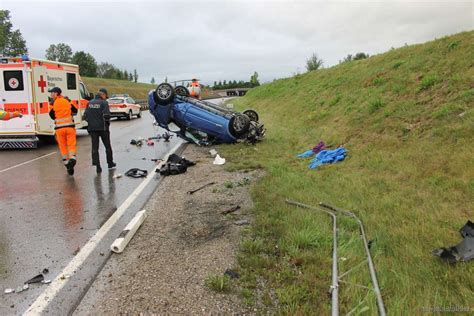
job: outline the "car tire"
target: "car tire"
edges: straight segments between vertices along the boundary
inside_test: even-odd
[[[174,98],[175,94],[174,88],[169,84],[167,83],[162,83],[157,86],[157,87],[154,94],[156,103],[160,104],[161,105],[166,105],[170,103],[171,103]]]
[[[231,134],[232,135],[237,138],[242,135],[248,132],[250,125],[250,121],[249,117],[243,114],[237,113],[230,119],[229,124],[229,130]]]
[[[247,115],[251,121],[256,122],[260,121],[259,120],[259,116],[257,112],[253,110],[249,109],[244,111],[243,110],[243,114]]]
[[[129,110],[127,118],[127,120],[131,120],[133,116],[132,112],[133,111]]]
[[[137,118],[141,118],[142,117],[142,113],[140,109],[137,115]]]
[[[177,86],[174,91],[175,91],[176,95],[187,97],[189,96],[189,91],[185,86],[179,85],[181,86]]]

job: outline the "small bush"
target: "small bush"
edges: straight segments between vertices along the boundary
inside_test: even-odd
[[[455,49],[458,45],[459,45],[460,41],[453,41],[455,42],[451,42],[448,46],[448,49],[451,50]]]
[[[208,276],[205,280],[204,283],[207,288],[216,292],[222,293],[226,293],[230,292],[231,286],[230,281],[230,277],[226,275],[210,275],[212,276]]]
[[[402,61],[398,61],[391,67],[394,69],[398,69],[404,62]]]
[[[434,85],[439,82],[439,78],[433,75],[432,76],[428,76],[422,79],[420,86],[418,90],[421,91],[426,90],[430,88]]]

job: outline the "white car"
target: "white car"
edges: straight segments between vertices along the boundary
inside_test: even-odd
[[[138,118],[141,118],[141,106],[135,102],[133,98],[126,96],[115,96],[108,99],[108,102],[111,114],[111,117],[125,118],[131,120],[134,115]]]

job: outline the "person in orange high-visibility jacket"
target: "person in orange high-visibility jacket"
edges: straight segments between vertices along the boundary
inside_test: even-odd
[[[200,99],[201,89],[201,87],[198,80],[196,79],[192,79],[190,83],[188,85],[188,90],[190,94],[191,97],[195,98]]]
[[[76,154],[76,133],[73,115],[76,115],[78,111],[77,107],[71,103],[61,95],[62,91],[59,87],[55,87],[49,90],[53,103],[50,109],[49,116],[54,120],[55,126],[56,139],[62,156],[62,160],[66,167],[69,175],[74,175],[74,167],[77,161]]]
[[[0,120],[7,121],[11,119],[19,117],[21,118],[23,116],[22,113],[16,111],[14,112],[9,112],[1,110],[0,111]]]

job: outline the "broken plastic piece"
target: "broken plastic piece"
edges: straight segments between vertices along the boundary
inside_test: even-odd
[[[114,175],[113,177],[114,179],[119,178],[121,178],[123,175],[119,173],[119,174]]]
[[[460,233],[463,238],[461,242],[454,246],[447,248],[440,248],[433,250],[433,254],[439,257],[448,263],[455,263],[461,261],[468,261],[474,259],[474,223],[468,220],[466,224],[460,229]]]
[[[15,292],[15,290],[11,288],[6,288],[4,291],[5,294],[10,294]]]
[[[44,274],[45,274],[49,273],[49,269],[48,268],[44,268],[42,272]]]
[[[140,178],[145,177],[148,175],[148,171],[147,170],[143,170],[138,168],[133,168],[129,170],[124,174],[127,176],[135,178]]]
[[[215,149],[211,149],[209,152],[212,158],[213,158],[218,154],[216,150]]]
[[[149,146],[153,146],[154,144],[153,140],[148,139],[150,140],[147,141],[147,145]]]
[[[224,165],[226,161],[226,159],[219,156],[221,155],[217,154],[213,162],[214,165]]]
[[[47,284],[51,283],[51,281],[52,280],[48,279],[43,281],[40,283]]]
[[[29,284],[38,283],[42,282],[44,279],[44,278],[43,274],[38,274],[38,275],[25,282],[25,284]]]
[[[230,277],[231,279],[235,279],[240,278],[240,274],[239,273],[235,271],[230,269],[226,269],[226,272],[225,270],[224,275],[226,275]]]

